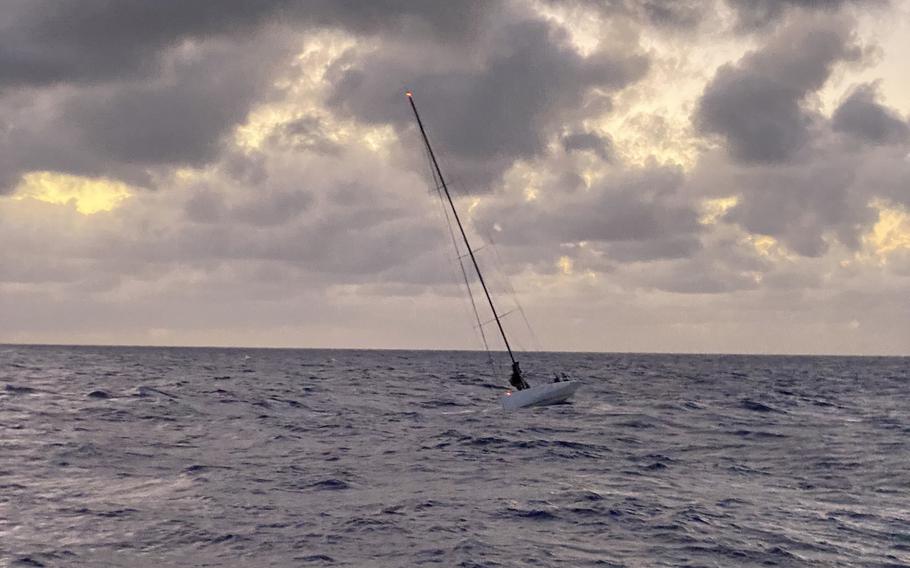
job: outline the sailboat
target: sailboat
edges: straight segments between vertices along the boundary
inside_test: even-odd
[[[500,401],[504,410],[513,410],[525,407],[550,405],[564,402],[572,396],[580,386],[580,381],[557,378],[554,382],[531,386],[525,381],[508,339],[499,314],[487,286],[472,248],[429,140],[411,91],[407,91],[406,94],[413,112],[434,171],[437,181],[443,192],[447,203],[454,218],[476,274],[490,308],[507,353],[511,361],[513,373],[510,382],[514,388],[505,392]],[[466,286],[470,295],[470,284],[462,266]],[[478,318],[478,325],[482,328],[483,324]],[[474,312],[477,317],[476,305]]]

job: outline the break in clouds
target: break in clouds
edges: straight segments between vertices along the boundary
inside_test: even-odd
[[[910,90],[900,63],[910,24],[906,2],[701,1],[355,2],[316,1],[122,2],[13,0],[0,13],[0,341],[28,342],[476,348],[444,220],[404,91],[411,88],[472,235],[497,247],[480,254],[489,270],[509,278],[544,348],[619,351],[906,353],[910,340]]]

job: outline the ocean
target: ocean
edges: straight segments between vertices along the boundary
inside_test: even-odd
[[[521,362],[532,385],[562,372],[585,381],[572,403],[506,413],[497,406],[509,371],[494,375],[484,353],[452,352],[18,346],[0,345],[0,566],[174,567],[423,566],[467,567],[662,566],[910,566],[910,358],[877,358],[548,353],[522,354]]]

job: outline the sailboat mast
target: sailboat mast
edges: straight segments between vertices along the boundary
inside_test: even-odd
[[[441,170],[431,146],[415,104],[412,93],[408,91],[407,96],[416,119],[422,136],[443,189],[446,197],[466,246],[481,285],[489,304],[512,363],[516,361],[507,338],[491,296],[486,285],[475,256],[443,176]]]

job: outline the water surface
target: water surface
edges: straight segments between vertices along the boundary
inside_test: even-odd
[[[910,387],[907,358],[868,358],[551,354],[523,355],[532,384],[562,371],[586,381],[574,403],[507,414],[496,406],[509,372],[494,378],[483,354],[438,352],[0,346],[0,565],[25,566],[887,566],[910,566]]]

